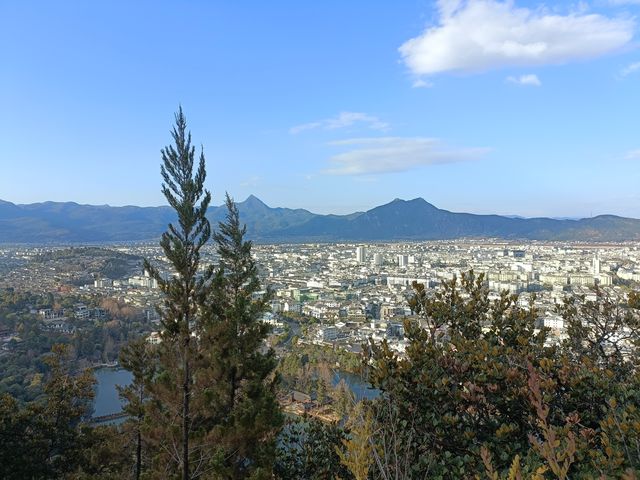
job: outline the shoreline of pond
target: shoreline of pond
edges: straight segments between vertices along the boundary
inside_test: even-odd
[[[92,417],[101,417],[118,414],[122,412],[123,404],[118,395],[116,385],[125,386],[130,384],[133,377],[131,373],[125,369],[118,366],[110,365],[94,368],[94,373],[96,378],[95,395],[93,406],[93,413]],[[350,372],[335,370],[333,374],[332,382],[334,387],[343,379],[357,400],[376,398],[379,394],[378,390],[373,388],[358,375]]]

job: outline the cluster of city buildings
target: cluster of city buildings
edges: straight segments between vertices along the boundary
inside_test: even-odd
[[[403,320],[411,317],[408,300],[413,293],[413,282],[424,284],[428,291],[435,292],[442,283],[471,270],[477,275],[483,274],[492,298],[497,298],[504,291],[517,295],[520,306],[529,307],[530,298],[539,314],[538,325],[550,328],[552,341],[560,340],[565,334],[564,321],[557,312],[557,306],[569,295],[585,295],[587,299],[595,299],[594,286],[614,297],[624,297],[629,284],[635,281],[631,275],[640,275],[640,247],[636,244],[597,245],[535,243],[519,244],[501,241],[441,241],[431,242],[354,245],[350,244],[324,245],[265,245],[256,247],[255,253],[265,281],[276,294],[271,308],[276,312],[293,312],[317,319],[318,324],[308,341],[343,345],[347,349],[357,350],[366,338],[387,339],[392,347],[400,351],[404,349]]]
[[[73,321],[83,321],[92,319],[97,321],[106,320],[109,316],[108,312],[104,309],[99,307],[89,307],[83,303],[76,303],[71,309],[63,308],[42,308],[34,311],[42,321],[45,329],[70,334],[74,332],[76,328]]]
[[[254,245],[253,250],[263,285],[273,292],[270,321],[277,324],[282,317],[306,316],[315,326],[299,333],[302,341],[335,345],[356,352],[368,338],[388,340],[391,346],[399,351],[404,349],[403,321],[412,316],[408,301],[412,294],[414,282],[424,284],[428,292],[435,292],[442,284],[471,270],[483,276],[493,299],[505,291],[517,296],[521,305],[528,306],[531,299],[539,314],[538,325],[551,328],[552,339],[561,339],[565,333],[564,323],[556,308],[569,295],[580,295],[595,299],[594,287],[598,287],[610,296],[623,298],[629,288],[637,287],[640,277],[640,245],[636,243],[612,244],[567,244],[536,242],[522,244],[497,240],[458,240],[449,241],[355,244],[290,244]],[[94,274],[93,281],[80,285],[63,285],[71,290],[118,299],[143,311],[149,320],[157,320],[156,307],[161,303],[161,293],[155,280],[139,265],[136,274],[115,280]],[[168,278],[173,274],[159,245],[133,244],[109,247],[122,253],[147,258]],[[32,254],[27,248],[0,250],[0,265],[17,265],[20,272],[29,272]],[[66,313],[48,309],[38,313],[48,328],[70,328]],[[35,263],[35,271],[42,277],[55,277],[57,281],[44,278],[39,284],[45,291],[53,285],[60,289],[60,268],[48,271],[46,265]],[[203,249],[202,270],[217,262],[215,250]],[[100,313],[76,306],[73,318],[100,318]],[[150,341],[160,341],[157,334]]]

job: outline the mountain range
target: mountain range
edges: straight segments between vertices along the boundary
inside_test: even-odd
[[[242,222],[246,223],[248,237],[259,242],[288,242],[293,243],[355,241],[435,240],[462,238],[494,238],[534,240],[610,242],[640,240],[640,220],[610,215],[603,215],[582,219],[527,218],[450,212],[436,207],[421,198],[406,201],[398,199],[367,211],[344,215],[318,215],[303,209],[271,208],[252,194],[245,201],[237,203]],[[175,219],[175,214],[169,206],[151,207],[126,206],[122,207],[83,205],[71,202],[49,202],[29,204],[15,204],[0,200],[0,243],[92,243],[138,241],[157,239]],[[226,216],[225,206],[211,206],[207,214],[214,226]]]

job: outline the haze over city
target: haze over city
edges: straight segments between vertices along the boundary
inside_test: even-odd
[[[639,3],[635,1],[550,2],[444,1],[436,2],[256,2],[241,4],[229,2],[0,2],[0,151],[3,173],[0,177],[0,199],[16,203],[63,201],[96,204],[151,206],[165,203],[160,191],[159,150],[168,143],[174,112],[182,104],[196,145],[203,144],[214,203],[221,204],[225,189],[239,201],[253,193],[269,205],[308,209],[318,213],[346,213],[365,210],[397,198],[421,197],[446,210],[528,216],[583,217],[607,213],[639,218],[640,148],[636,117],[639,109],[640,55],[637,48]],[[469,26],[483,24],[481,32]]]

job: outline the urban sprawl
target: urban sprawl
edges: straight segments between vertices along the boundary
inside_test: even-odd
[[[255,245],[253,250],[260,272],[263,286],[272,290],[271,312],[263,319],[273,325],[276,333],[293,324],[292,319],[301,316],[314,320],[312,327],[294,331],[300,342],[326,344],[356,353],[367,339],[387,340],[392,349],[402,353],[405,347],[403,320],[413,317],[408,301],[413,291],[413,282],[424,284],[428,291],[435,291],[442,283],[471,270],[477,275],[482,274],[492,296],[497,299],[504,290],[517,295],[520,305],[528,306],[532,298],[538,314],[537,326],[550,328],[550,342],[560,341],[565,334],[564,321],[555,308],[569,295],[584,295],[587,299],[595,299],[594,286],[613,298],[622,298],[630,285],[640,281],[640,244],[564,244],[542,243],[520,244],[496,240],[458,241],[410,243],[362,244],[297,244]],[[159,246],[147,244],[109,246],[104,248],[129,256],[128,266],[133,275],[121,278],[109,278],[91,271],[91,264],[85,266],[85,282],[78,282],[78,268],[70,272],[53,262],[35,262],[31,260],[65,247],[0,247],[0,260],[4,268],[0,287],[23,289],[38,293],[53,292],[114,298],[134,308],[152,322],[160,323],[156,307],[160,304],[161,294],[154,279],[142,270],[138,258],[147,258],[159,267],[166,277],[173,275]],[[104,310],[77,303],[71,309],[41,308],[31,312],[40,318],[45,328],[64,333],[74,333],[74,322],[90,318],[99,319],[109,316]],[[205,249],[201,266],[203,270],[216,261],[215,252]],[[16,338],[15,332],[3,332],[3,343]],[[160,342],[158,330],[147,336],[150,342]]]

